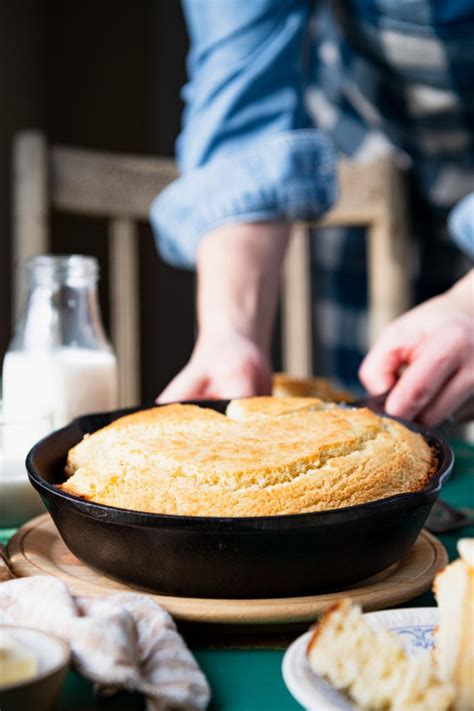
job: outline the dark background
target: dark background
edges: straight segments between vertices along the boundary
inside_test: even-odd
[[[132,2],[105,0],[0,0],[0,359],[7,347],[11,332],[11,143],[14,132],[27,128],[41,128],[51,143],[63,143],[106,150],[172,156],[180,123],[181,105],[179,91],[185,80],[186,33],[179,0],[136,0]],[[170,268],[162,263],[155,249],[150,227],[143,224],[140,231],[142,401],[150,401],[188,359],[194,336],[193,309],[193,275]],[[54,214],[52,218],[52,251],[62,253],[78,252],[97,255],[102,266],[101,300],[107,324],[106,221]]]

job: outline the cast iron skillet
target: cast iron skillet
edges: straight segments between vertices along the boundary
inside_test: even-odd
[[[178,516],[135,512],[86,501],[57,489],[54,485],[64,481],[63,471],[68,450],[80,441],[85,433],[91,433],[123,415],[141,408],[81,417],[43,439],[32,449],[27,458],[27,467],[31,483],[40,494],[68,548],[82,561],[110,577],[168,595],[226,598],[254,598],[296,596],[341,588],[378,572],[400,559],[414,543],[453,466],[453,455],[448,445],[438,436],[410,423],[403,424],[422,433],[437,453],[439,468],[426,488],[419,492],[403,494],[365,504],[322,512],[268,517],[232,518]],[[202,401],[195,403],[224,413],[228,401]]]

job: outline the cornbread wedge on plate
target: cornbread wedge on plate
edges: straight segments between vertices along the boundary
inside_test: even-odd
[[[317,626],[309,642],[307,651],[310,667],[319,675],[328,680],[333,688],[344,691],[355,704],[357,709],[373,711],[448,711],[455,697],[454,685],[441,679],[431,654],[425,652],[410,657],[405,650],[400,638],[391,631],[372,629],[365,619],[360,608],[347,599],[340,602],[325,615]]]
[[[437,658],[442,678],[453,683],[458,691],[454,711],[471,711],[474,707],[474,539],[461,539],[458,543],[460,558],[449,565],[436,576],[434,590],[440,613],[440,622],[437,637]]]
[[[458,543],[459,559],[448,565],[435,577],[434,590],[439,608],[413,608],[389,610],[366,614],[348,599],[343,599],[327,611],[312,630],[299,638],[290,646],[284,658],[283,674],[288,687],[299,701],[312,711],[344,711],[351,709],[370,711],[472,711],[474,705],[474,539],[461,539]]]

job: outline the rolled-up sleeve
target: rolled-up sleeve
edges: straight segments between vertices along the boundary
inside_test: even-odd
[[[290,220],[317,217],[330,207],[336,196],[334,154],[329,139],[311,126],[304,107],[305,72],[304,67],[305,41],[312,3],[308,0],[253,0],[247,3],[240,0],[185,0],[184,5],[191,43],[188,65],[189,81],[184,90],[185,106],[183,128],[176,145],[181,177],[164,190],[152,203],[150,214],[159,249],[164,259],[178,266],[193,267],[200,237],[220,225],[276,219]]]
[[[474,192],[464,198],[451,212],[449,218],[449,227],[453,238],[461,249],[472,259],[474,259]]]

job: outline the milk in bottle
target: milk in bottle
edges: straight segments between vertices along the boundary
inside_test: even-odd
[[[14,337],[4,359],[3,368],[3,405],[5,418],[15,420],[52,413],[54,427],[60,427],[79,415],[92,412],[110,410],[117,407],[117,367],[116,358],[106,337],[101,320],[97,297],[98,264],[94,258],[76,255],[68,256],[45,255],[33,258],[27,263],[28,293],[25,309],[17,325]]]
[[[110,410],[117,407],[117,365],[115,356],[102,326],[97,297],[98,266],[95,258],[76,255],[68,256],[43,255],[29,260],[26,267],[28,291],[24,309],[15,329],[14,336],[3,361],[3,401],[0,405],[0,526],[16,526],[44,510],[41,500],[27,479],[25,460],[27,453],[34,444],[53,429],[65,425],[72,419],[85,413]]]

